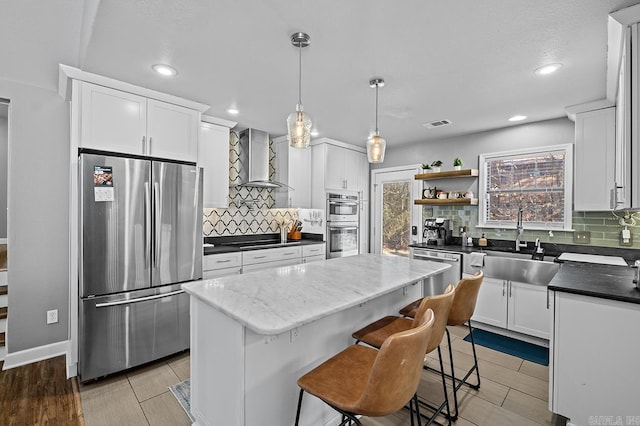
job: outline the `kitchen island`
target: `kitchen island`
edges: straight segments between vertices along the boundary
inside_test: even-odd
[[[445,271],[450,265],[406,258],[365,254],[273,269],[185,284],[184,288],[191,296],[191,411],[198,425],[293,425],[298,394],[297,378],[352,343],[351,332],[380,317],[397,313],[401,307],[422,296],[422,280]],[[338,414],[316,398],[307,397],[303,405],[300,425],[319,425],[328,424],[338,418]]]

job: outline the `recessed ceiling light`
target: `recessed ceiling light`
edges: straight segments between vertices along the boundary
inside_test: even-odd
[[[534,73],[538,75],[545,75],[550,74],[558,70],[562,67],[562,64],[558,63],[552,63],[554,64],[550,64],[542,66],[534,70]]]
[[[177,70],[174,68],[170,66],[162,64],[156,64],[152,66],[152,69],[157,73],[164,76],[174,76],[178,74]]]
[[[524,120],[528,117],[527,116],[521,115],[516,115],[509,118],[508,121],[515,122]]]
[[[239,110],[234,108],[231,108],[227,109],[227,111],[229,114],[235,115],[239,114]]]
[[[310,134],[312,135],[310,136],[317,137],[319,134],[320,133],[316,130],[312,130]]]

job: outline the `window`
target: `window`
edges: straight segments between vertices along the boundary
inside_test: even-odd
[[[568,144],[480,155],[480,171],[479,194],[480,200],[479,227],[515,228],[519,209],[523,208],[523,225],[525,229],[571,229],[572,183],[572,145]]]

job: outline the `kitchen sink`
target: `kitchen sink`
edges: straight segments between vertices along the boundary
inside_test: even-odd
[[[521,282],[538,285],[547,285],[559,270],[560,264],[552,262],[493,255],[487,255],[484,260],[484,266],[483,271],[486,277],[495,278],[505,280]]]

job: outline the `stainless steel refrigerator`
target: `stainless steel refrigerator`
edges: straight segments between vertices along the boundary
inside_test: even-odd
[[[179,283],[202,278],[202,174],[194,164],[149,160],[93,151],[82,151],[79,155],[80,211],[81,219],[79,273],[79,375],[85,381],[135,366],[187,349],[189,345],[189,297],[181,289]]]

